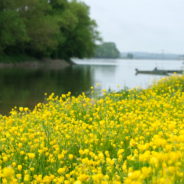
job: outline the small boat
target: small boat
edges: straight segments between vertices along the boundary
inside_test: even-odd
[[[147,74],[162,75],[167,75],[173,73],[182,74],[183,72],[183,70],[161,70],[156,67],[157,68],[155,68],[152,70],[138,70],[136,67],[135,72],[136,70],[136,75],[139,74]]]

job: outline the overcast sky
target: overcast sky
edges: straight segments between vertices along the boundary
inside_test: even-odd
[[[138,51],[176,53],[184,53],[184,0],[81,0],[90,6],[91,10],[91,17],[96,20],[98,25],[98,29],[101,33],[101,35],[105,41],[112,41],[116,43],[120,51]]]

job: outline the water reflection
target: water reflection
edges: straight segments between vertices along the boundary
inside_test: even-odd
[[[84,91],[88,91],[93,84],[93,78],[91,74],[91,67],[86,67],[76,66],[73,67],[69,67],[65,69],[58,71],[31,70],[10,69],[2,70],[0,72],[0,113],[4,113],[9,112],[12,107],[17,106],[27,106],[31,108],[37,103],[43,101],[45,92],[50,93],[54,92],[58,95],[71,91],[73,95],[77,95]]]
[[[135,75],[135,68],[142,70],[152,70],[156,67],[160,69],[181,69],[182,61],[178,61],[140,60],[107,60],[99,59],[101,60],[92,59],[90,60],[79,60],[75,61],[80,65],[76,65],[60,70],[53,71],[45,70],[33,70],[11,69],[6,69],[0,70],[0,113],[5,113],[9,112],[12,107],[17,106],[27,106],[32,108],[36,103],[44,101],[44,92],[50,93],[54,92],[58,95],[71,91],[73,95],[77,95],[83,92],[88,92],[91,86],[93,86],[97,83],[101,84],[98,90],[105,89],[117,90],[121,89],[125,87],[131,88],[141,86],[139,87],[145,88],[152,84],[153,81],[159,79],[164,76],[148,75]]]

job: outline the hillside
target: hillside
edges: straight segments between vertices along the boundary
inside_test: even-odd
[[[181,55],[177,54],[163,53],[157,53],[141,52],[121,52],[120,55],[121,58],[136,59],[154,59],[169,60],[179,60],[183,58],[184,58],[184,56],[180,54]]]

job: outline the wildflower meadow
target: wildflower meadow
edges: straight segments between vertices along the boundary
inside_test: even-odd
[[[179,76],[175,75],[173,76],[164,78],[146,89],[129,89],[116,92],[106,93],[102,96],[95,99],[88,97],[83,93],[77,97],[72,96],[70,92],[59,97],[52,94],[47,97],[47,102],[37,104],[33,110],[23,107],[15,108],[11,111],[9,116],[0,115],[0,183],[5,184],[114,184],[184,184],[184,76]]]

